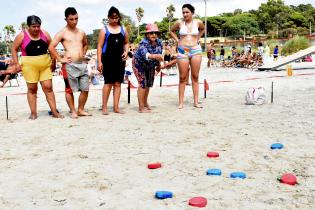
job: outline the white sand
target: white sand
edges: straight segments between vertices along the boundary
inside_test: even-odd
[[[131,105],[127,105],[127,92],[124,85],[121,100],[121,107],[128,113],[121,115],[112,113],[108,116],[101,116],[101,85],[92,88],[86,107],[94,116],[74,120],[70,118],[62,90],[64,86],[61,77],[54,77],[54,82],[58,108],[66,117],[62,120],[48,117],[48,106],[41,90],[38,99],[38,108],[39,118],[34,121],[28,120],[29,110],[25,95],[9,95],[9,121],[6,120],[5,99],[6,94],[25,92],[25,83],[20,87],[16,87],[0,89],[0,121],[1,125],[0,166],[0,209],[107,209],[111,210],[194,209],[187,204],[188,199],[194,196],[205,196],[208,201],[207,209],[315,209],[315,203],[315,74],[314,70],[296,70],[293,77],[269,77],[286,75],[286,71],[270,72],[257,72],[241,69],[206,69],[204,60],[200,83],[206,77],[211,86],[207,99],[202,99],[203,109],[192,109],[192,93],[190,85],[186,91],[186,102],[183,110],[177,110],[177,87],[159,87],[158,76],[149,98],[154,110],[152,114],[138,114],[137,109],[136,89],[132,89]],[[268,90],[268,99],[263,106],[244,106],[244,97],[248,87],[263,86]],[[300,185],[292,186],[279,183],[277,177],[287,172],[296,174]],[[153,197],[156,190],[168,190],[174,193],[173,199],[158,200]],[[229,178],[229,174],[234,171],[245,171],[248,177],[244,180],[234,180]],[[208,168],[218,168],[222,170],[222,177],[211,177],[205,175]],[[161,161],[164,167],[156,170],[147,170],[147,163]],[[276,142],[282,142],[286,148],[276,151],[269,150],[270,145]],[[205,156],[208,151],[216,151],[220,153],[220,159],[210,159]],[[164,84],[175,84],[178,80],[176,76],[164,77]],[[274,81],[274,104],[270,103],[270,85]],[[200,89],[200,98],[204,97],[201,84]],[[231,80],[234,82],[218,83],[224,80]],[[258,80],[245,80],[258,76]],[[296,76],[303,73],[312,75]]]

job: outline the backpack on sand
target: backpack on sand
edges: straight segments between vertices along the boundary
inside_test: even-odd
[[[245,99],[245,104],[248,105],[260,105],[264,103],[266,98],[265,89],[262,87],[260,87],[256,88],[252,87],[250,88],[249,88],[246,94]]]

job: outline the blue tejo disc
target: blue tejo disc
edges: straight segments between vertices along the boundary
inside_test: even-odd
[[[207,175],[209,175],[220,176],[222,173],[220,169],[210,169],[208,170],[207,171]]]
[[[246,178],[246,174],[243,172],[234,172],[230,174],[230,178],[238,178],[245,179]]]
[[[270,148],[273,149],[281,149],[285,146],[283,144],[279,143],[276,143],[272,144]]]
[[[158,191],[155,193],[155,197],[159,199],[173,198],[171,197],[173,197],[173,193],[169,191]]]

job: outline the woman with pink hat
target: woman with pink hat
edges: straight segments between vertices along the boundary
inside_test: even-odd
[[[191,69],[191,73],[192,87],[194,99],[194,107],[198,108],[202,108],[199,103],[198,99],[199,95],[199,84],[198,82],[199,78],[199,74],[202,57],[202,51],[201,47],[198,43],[199,39],[203,35],[204,31],[204,25],[201,20],[193,19],[193,16],[195,9],[191,4],[184,4],[182,7],[183,20],[176,21],[171,30],[171,35],[173,39],[178,42],[178,53],[177,58],[179,70],[179,109],[183,108],[184,95],[186,83],[187,83],[189,74],[189,69]],[[179,38],[176,34],[177,30],[179,33]]]
[[[134,54],[133,61],[133,69],[134,73],[137,78],[139,85],[137,93],[138,96],[139,110],[140,113],[147,113],[151,111],[151,108],[148,103],[148,97],[150,88],[153,86],[154,81],[155,71],[160,71],[161,67],[159,62],[163,61],[162,51],[163,47],[160,39],[158,39],[159,30],[156,24],[147,24],[146,27],[145,37],[140,43],[138,48]]]

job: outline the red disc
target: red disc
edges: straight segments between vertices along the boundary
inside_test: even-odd
[[[286,184],[293,185],[297,184],[297,179],[295,175],[288,173],[283,175],[282,176],[280,182],[281,180],[281,182]]]
[[[201,207],[199,208],[204,207],[207,205],[207,199],[203,197],[194,197],[189,200],[189,205],[196,207]]]
[[[207,156],[211,158],[219,157],[219,153],[217,152],[209,152],[208,151]]]
[[[157,162],[158,163],[152,163],[148,164],[148,168],[150,169],[154,169],[161,168],[161,163]]]

